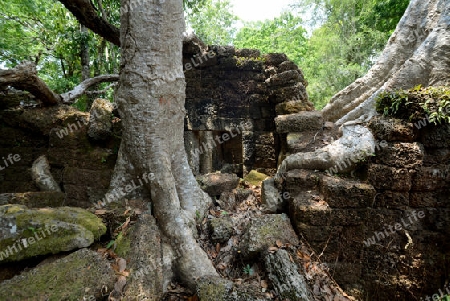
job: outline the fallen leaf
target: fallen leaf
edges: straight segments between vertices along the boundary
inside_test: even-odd
[[[119,268],[118,264],[114,263],[111,263],[111,266],[116,273],[119,273]]]
[[[101,209],[95,211],[95,215],[103,215],[107,213],[107,210]]]
[[[121,226],[122,232],[126,232],[127,229],[129,225],[130,221],[130,217],[128,217],[125,222],[122,226],[122,228]]]
[[[302,250],[297,250],[297,257],[300,259],[309,261],[310,259],[311,261],[311,257],[307,254],[301,251]]]
[[[105,248],[98,248],[97,251],[98,253],[103,254],[107,253],[107,249]]]
[[[199,301],[200,300],[198,296],[197,295],[193,295],[195,296],[190,297],[189,296],[187,300],[190,301]]]
[[[276,240],[276,244],[278,248],[281,248],[283,245],[284,244],[280,241],[282,240]]]
[[[270,292],[266,292],[265,295],[267,298],[272,299],[274,297],[272,293]]]
[[[274,252],[278,251],[279,248],[277,247],[269,247],[269,251],[270,253],[274,253]]]
[[[221,248],[220,245],[220,243],[217,243],[216,246],[216,253],[219,253]]]
[[[124,271],[116,274],[120,276],[129,277],[130,276],[130,272],[128,271]]]
[[[268,284],[266,280],[261,280],[260,284],[262,288],[268,288]]]

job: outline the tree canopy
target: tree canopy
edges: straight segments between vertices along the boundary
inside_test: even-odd
[[[271,20],[245,23],[239,28],[239,18],[235,16],[230,1],[207,0],[187,1],[183,2],[188,26],[207,44],[234,45],[239,48],[256,48],[264,53],[283,52],[302,69],[309,84],[307,88],[311,99],[318,108],[322,108],[333,95],[367,72],[374,63],[407,7],[409,0],[316,0],[298,1],[290,10]],[[0,3],[0,28],[2,35],[0,42],[0,59],[3,67],[13,67],[25,60],[31,60],[37,64],[38,74],[52,89],[59,93],[67,91],[80,83],[82,79],[83,61],[80,50],[84,49],[84,58],[87,62],[89,76],[117,73],[120,60],[118,30],[120,23],[120,0],[79,0],[73,1],[9,0]],[[105,39],[90,31],[83,30],[75,16],[83,13],[90,15],[102,24],[93,29],[104,34]],[[77,104],[80,109],[86,109],[86,99],[81,99]],[[93,20],[85,19],[86,26],[92,29],[88,23]],[[101,83],[97,88],[101,90],[107,86]],[[110,91],[102,97],[113,97]]]

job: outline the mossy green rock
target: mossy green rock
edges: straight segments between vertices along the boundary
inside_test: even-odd
[[[84,209],[68,207],[52,208],[30,209],[22,205],[5,205],[0,207],[0,262],[6,262],[17,261],[39,255],[56,254],[62,251],[68,251],[89,246],[97,239],[106,232],[106,227],[99,218]]]
[[[285,214],[272,214],[268,215],[265,215],[254,217],[245,231],[243,238],[239,246],[239,248],[244,256],[248,258],[253,258],[268,248],[275,245],[277,241],[283,244],[288,243],[292,245],[297,245],[299,241],[297,236],[291,225],[290,220]]]
[[[268,175],[261,173],[258,172],[254,170],[252,170],[251,172],[244,177],[244,180],[249,183],[256,186],[260,186],[263,180],[264,181],[268,176]]]
[[[36,267],[13,278],[0,283],[0,300],[16,301],[31,300],[65,301],[94,300],[102,300],[101,290],[109,292],[113,288],[116,276],[108,261],[104,259],[97,253],[87,249],[82,249],[56,261]]]

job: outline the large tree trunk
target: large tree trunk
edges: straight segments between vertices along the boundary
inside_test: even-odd
[[[375,115],[375,100],[377,95],[384,90],[411,88],[419,84],[423,86],[436,85],[445,85],[450,83],[450,1],[446,0],[411,0],[410,4],[392,36],[389,40],[386,47],[377,62],[364,77],[357,80],[334,96],[329,103],[323,110],[325,119],[340,124],[353,120],[366,121]]]
[[[122,53],[120,77],[116,98],[123,124],[123,132],[119,156],[111,183],[111,187],[122,187],[146,173],[154,174],[145,186],[150,192],[155,217],[162,232],[170,241],[176,253],[182,254],[177,260],[176,264],[180,279],[191,288],[195,287],[195,280],[204,276],[218,276],[208,257],[195,240],[195,215],[202,215],[211,200],[199,187],[189,167],[184,147],[185,83],[182,65],[182,36],[184,29],[183,0],[122,0],[121,6],[127,8],[122,10],[121,21],[121,37]]]
[[[310,153],[301,153],[288,156],[279,167],[275,178],[278,182],[282,181],[284,173],[291,169],[304,168],[327,170],[339,169],[342,162],[350,163],[345,168],[351,170],[357,162],[369,156],[375,148],[379,147],[368,129],[363,129],[365,123],[377,114],[375,108],[376,97],[383,91],[387,90],[408,89],[418,85],[426,86],[435,85],[450,85],[450,0],[412,0],[376,64],[369,71],[365,76],[359,79],[335,95],[323,110],[324,119],[343,126],[343,136],[328,146]]]

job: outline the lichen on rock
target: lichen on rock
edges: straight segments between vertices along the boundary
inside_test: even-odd
[[[32,270],[23,273],[11,279],[0,283],[0,300],[45,300],[56,301],[65,300],[69,301],[90,300],[101,300],[102,296],[102,290],[107,293],[112,289],[116,277],[108,261],[95,252],[87,249],[82,249],[56,261],[47,264],[41,265]]]
[[[52,208],[30,209],[22,205],[5,205],[0,207],[0,233],[2,233],[0,240],[0,260],[4,262],[18,261],[40,255],[52,254],[56,254],[63,251],[67,251],[90,246],[97,239],[106,232],[106,227],[99,218],[87,211],[79,208],[64,207],[58,208]]]

